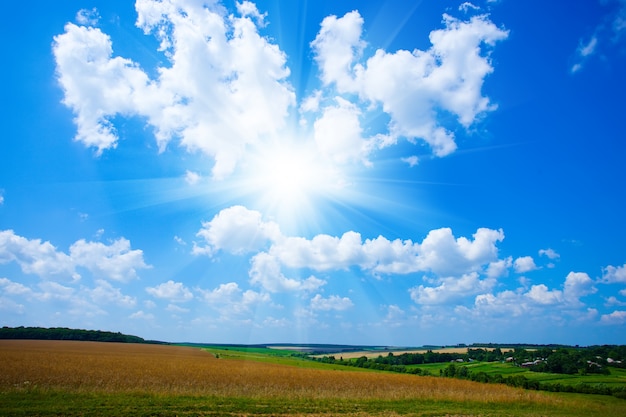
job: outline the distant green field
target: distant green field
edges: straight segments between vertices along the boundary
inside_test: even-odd
[[[493,362],[468,362],[463,363],[455,363],[456,366],[464,366],[474,373],[483,372],[490,375],[501,375],[505,377],[521,375],[530,380],[534,380],[544,384],[578,385],[582,383],[590,385],[604,385],[610,387],[626,386],[626,369],[611,368],[611,375],[590,374],[586,375],[571,375],[534,372],[509,363]],[[203,349],[218,357],[226,359],[238,359],[293,366],[303,368],[345,370],[369,372],[386,372],[369,369],[322,363],[310,360],[297,352],[285,349],[276,349],[257,347],[221,346],[203,346]],[[434,376],[439,376],[440,371],[448,367],[451,363],[435,363],[433,364],[409,365],[407,369],[419,368],[423,371],[427,371]]]
[[[576,374],[572,375],[534,372],[526,368],[522,368],[509,363],[491,362],[474,362],[472,363],[457,363],[456,366],[466,366],[472,373],[483,372],[490,375],[500,374],[505,377],[515,375],[521,375],[528,379],[546,383],[568,385],[574,385],[582,383],[593,385],[603,384],[609,386],[626,386],[626,369],[614,368],[610,368],[611,375],[590,374],[586,375]],[[437,363],[435,364],[427,364],[406,366],[408,369],[419,368],[430,373],[435,376],[439,375],[439,371],[445,369],[450,363]]]
[[[319,369],[328,369],[344,371],[359,371],[368,372],[369,370],[360,368],[346,367],[347,366],[326,364],[310,360],[303,356],[296,354],[296,352],[288,350],[264,348],[253,348],[234,346],[224,347],[226,346],[203,346],[202,349],[211,353],[215,356],[224,359],[232,359],[245,360],[275,364],[286,365],[302,368]]]

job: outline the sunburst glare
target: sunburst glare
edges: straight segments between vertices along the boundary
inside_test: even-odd
[[[348,169],[335,164],[318,151],[314,143],[310,141],[283,138],[272,142],[251,152],[249,158],[242,164],[238,178],[239,187],[248,195],[256,206],[292,227],[297,226],[298,220],[304,216],[310,219],[315,216],[316,206],[323,200],[336,200],[347,185]]]

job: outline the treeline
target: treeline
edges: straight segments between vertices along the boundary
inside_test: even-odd
[[[594,384],[594,385],[583,383],[572,384],[550,383],[542,382],[527,378],[522,375],[518,375],[504,376],[500,374],[489,374],[482,371],[476,372],[471,371],[468,367],[451,363],[444,369],[440,370],[440,376],[445,377],[470,380],[475,382],[488,383],[498,383],[510,386],[533,390],[539,390],[553,392],[582,393],[587,394],[610,395],[626,400],[626,387],[618,387],[608,386],[604,384]]]
[[[461,360],[466,356],[465,354],[449,352],[434,352],[430,350],[424,353],[405,353],[398,355],[394,355],[391,351],[385,356],[380,355],[375,358],[369,358],[364,356],[354,359],[344,360],[342,356],[338,359],[334,356],[312,357],[311,359],[321,362],[347,366],[404,373],[411,373],[423,375],[428,374],[428,371],[424,371],[418,368],[407,368],[407,365],[414,365],[451,362],[457,360]]]
[[[561,347],[555,349],[545,346],[535,349],[516,348],[512,350],[503,350],[498,347],[494,349],[468,348],[467,353],[443,352],[434,352],[430,350],[424,353],[404,353],[396,356],[390,351],[386,356],[380,355],[375,358],[360,357],[355,359],[345,360],[341,358],[337,360],[335,356],[327,356],[317,359],[318,361],[342,365],[399,372],[410,372],[405,366],[435,363],[455,362],[509,362],[515,365],[525,367],[533,371],[566,374],[610,373],[609,366],[618,367],[626,367],[626,345],[604,345],[581,348],[571,347],[567,348]]]
[[[94,330],[73,329],[58,327],[53,328],[31,327],[17,327],[13,328],[4,326],[0,330],[0,339],[61,340],[95,341],[102,342],[142,343],[161,343],[153,341],[147,341],[141,337],[114,332]]]
[[[624,368],[626,364],[626,345],[603,345],[601,346],[592,346],[581,348],[562,348],[554,349],[546,347],[531,350],[519,348],[505,354],[504,360],[510,361],[517,365],[527,367],[532,371],[565,374],[609,373],[608,366]],[[480,352],[467,354],[476,358],[480,358]]]

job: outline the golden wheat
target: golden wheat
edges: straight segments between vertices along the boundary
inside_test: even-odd
[[[84,392],[147,392],[159,394],[235,396],[275,398],[356,399],[376,399],[395,400],[416,398],[440,400],[497,402],[549,402],[554,404],[555,398],[547,398],[544,394],[498,385],[488,385],[453,379],[395,374],[313,369],[234,359],[217,359],[208,352],[196,348],[171,346],[65,341],[0,341],[0,392],[32,388]]]

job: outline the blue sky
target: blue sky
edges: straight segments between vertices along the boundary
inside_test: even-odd
[[[8,326],[61,326],[118,331],[158,340],[235,343],[341,343],[410,346],[481,342],[598,344],[626,342],[626,266],[624,206],[624,98],[626,94],[626,2],[620,0],[560,2],[516,1],[339,1],[325,2],[161,0],[115,1],[14,2],[4,7],[0,29],[6,42],[0,77],[4,99],[0,153],[0,324]]]

